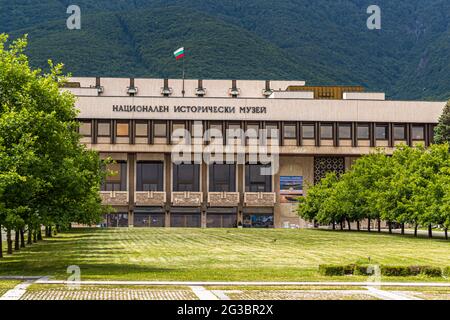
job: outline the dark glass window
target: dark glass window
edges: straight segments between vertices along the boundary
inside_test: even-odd
[[[270,167],[269,165],[247,164],[245,168],[245,192],[272,192],[272,175],[261,175],[262,168]]]
[[[237,215],[235,214],[224,214],[208,213],[206,217],[206,223],[208,228],[232,228],[237,226]]]
[[[127,163],[124,161],[118,161],[112,164],[108,164],[107,168],[113,175],[107,176],[105,180],[102,184],[101,189],[103,191],[127,191],[126,181],[127,183]]]
[[[136,227],[164,227],[165,225],[165,214],[163,213],[134,213],[134,221],[133,226]]]
[[[339,127],[339,139],[346,139],[348,140],[352,138],[352,126],[349,124],[340,124]]]
[[[137,122],[136,125],[135,133],[136,137],[147,137],[148,133],[148,124],[144,122]]]
[[[315,139],[315,126],[312,124],[303,124],[302,127],[302,138],[305,139]]]
[[[284,138],[289,139],[296,139],[296,125],[290,124],[284,126]]]
[[[79,133],[82,135],[86,137],[90,137],[92,134],[92,125],[91,121],[81,121],[80,124],[79,129]]]
[[[423,126],[413,126],[412,129],[412,139],[415,140],[425,140],[425,127]]]
[[[265,127],[267,135],[267,138],[278,138],[279,136],[278,129],[278,125],[276,124],[266,124]]]
[[[173,191],[187,191],[198,192],[200,188],[199,189],[200,173],[200,166],[197,164],[177,164],[179,165],[173,164]]]
[[[170,226],[173,227],[182,227],[186,228],[201,227],[201,215],[199,214],[195,214],[175,213],[171,213],[170,218]]]
[[[249,138],[258,138],[259,136],[259,124],[250,123],[248,124],[247,125],[247,130],[246,134],[247,134]]]
[[[321,139],[333,139],[333,126],[330,124],[322,124],[320,128],[320,135]]]
[[[163,186],[163,182],[164,166],[162,162],[138,162],[137,165],[136,176],[137,180],[136,191],[162,191],[164,190]]]
[[[395,126],[394,127],[394,139],[397,140],[406,140],[406,127],[403,125],[397,125]]]
[[[370,135],[369,134],[369,125],[358,125],[357,128],[357,138],[360,140],[369,140]]]
[[[98,127],[97,125],[98,131],[98,136],[101,137],[109,137],[111,133],[110,128],[110,122],[98,122]]]
[[[388,138],[388,126],[386,125],[377,125],[375,130],[376,140],[387,140]]]
[[[105,217],[105,221],[106,227],[128,227],[128,214],[126,213],[115,213],[111,214],[107,214]]]
[[[155,123],[154,126],[154,137],[166,137],[166,123]]]
[[[209,167],[209,191],[214,192],[236,192],[236,166],[233,164],[211,164]]]
[[[227,138],[227,144],[233,144],[240,140],[242,136],[241,128],[240,124],[229,124],[226,132]]]

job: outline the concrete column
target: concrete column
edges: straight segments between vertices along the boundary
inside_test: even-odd
[[[200,173],[201,171],[201,190],[203,194],[203,202],[201,206],[201,226],[202,228],[206,228],[206,215],[207,207],[208,187],[208,166],[204,161],[203,163],[202,161]]]
[[[172,166],[171,155],[172,154],[168,153],[164,155],[164,166],[165,168],[164,183],[166,195],[166,203],[164,208],[165,212],[165,225],[166,227],[170,227],[170,221],[171,199],[171,193],[172,189],[171,174]]]
[[[243,223],[243,218],[244,198],[244,190],[245,192],[244,185],[244,173],[245,165],[243,164],[237,164],[237,175],[238,173],[237,180],[237,190],[240,194],[239,201],[237,216],[238,224],[239,222]]]
[[[134,213],[135,201],[134,197],[135,189],[135,176],[136,158],[136,154],[134,153],[128,153],[127,157],[128,171],[128,188],[129,200],[128,204],[129,208],[128,213],[129,214],[128,218],[129,227],[133,227],[134,223]]]

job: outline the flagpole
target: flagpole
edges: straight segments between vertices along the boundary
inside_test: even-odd
[[[182,65],[182,95],[184,98],[185,94],[185,63],[184,61],[186,57],[186,50],[185,52],[185,56],[181,59],[183,60]]]

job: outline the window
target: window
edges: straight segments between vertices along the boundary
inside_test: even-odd
[[[116,133],[118,137],[128,137],[129,135],[129,123],[127,122],[118,122],[116,125]]]
[[[211,164],[209,167],[209,191],[214,192],[236,192],[236,168],[234,164]]]
[[[376,129],[375,130],[376,140],[387,140],[388,138],[388,126],[386,125],[376,125]]]
[[[147,137],[148,133],[148,124],[146,123],[141,122],[137,122],[136,125],[136,137]]]
[[[261,169],[270,167],[267,165],[247,164],[245,168],[245,192],[272,192],[272,175],[262,175]]]
[[[174,123],[172,126],[172,139],[177,139],[186,137],[185,136],[185,132],[186,128],[184,123]]]
[[[90,137],[92,134],[92,125],[91,121],[82,121],[81,123],[80,121],[79,132],[80,134],[86,137]]]
[[[296,125],[292,124],[289,124],[284,126],[284,138],[289,139],[296,139],[297,136],[296,131]]]
[[[111,133],[110,128],[110,122],[99,122],[98,125],[98,136],[101,137],[109,137]]]
[[[315,126],[312,124],[303,124],[302,127],[302,138],[305,139],[315,139]]]
[[[232,144],[235,140],[240,141],[240,140],[242,136],[241,128],[240,124],[228,124],[228,128],[226,133],[227,135],[227,144]]]
[[[330,124],[322,124],[320,128],[320,135],[321,139],[328,140],[333,139],[333,126]]]
[[[197,192],[199,191],[200,171],[200,166],[197,164],[177,164],[179,165],[173,164],[173,191],[188,191]]]
[[[154,124],[154,137],[158,137],[159,138],[164,137],[165,139],[166,135],[166,123],[159,122]]]
[[[114,227],[112,228],[121,227],[128,227],[128,214],[126,213],[114,213],[112,214],[107,214],[105,217],[105,221],[106,227]]]
[[[105,180],[102,184],[101,189],[103,191],[126,191],[127,189],[126,182],[127,184],[127,163],[124,161],[117,161],[116,163],[108,164],[106,169],[112,174],[107,176]]]
[[[339,127],[339,139],[348,140],[350,140],[352,137],[352,128],[351,124],[340,124]]]
[[[194,121],[192,125],[192,133],[191,131],[192,137],[199,138],[203,138],[203,125],[201,121]]]
[[[259,125],[257,124],[247,124],[247,128],[246,133],[249,138],[258,138],[259,136]]]
[[[406,140],[406,129],[404,125],[397,125],[395,126],[394,127],[394,139],[397,140]]]
[[[164,164],[161,162],[138,162],[137,165],[136,175],[137,180],[136,191],[164,191],[163,184]]]
[[[210,124],[209,133],[209,138],[217,141],[223,138],[223,127],[221,123],[212,123]]]
[[[412,139],[415,140],[425,140],[425,127],[423,126],[413,126],[412,129]]]
[[[357,138],[360,140],[369,140],[370,135],[369,134],[369,125],[358,125],[357,128]]]
[[[267,138],[271,139],[271,138],[275,139],[279,137],[278,129],[278,125],[276,124],[266,124],[265,129],[266,129],[267,137]]]

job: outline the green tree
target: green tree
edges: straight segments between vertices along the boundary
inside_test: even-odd
[[[26,38],[18,39],[5,48],[7,39],[6,35],[0,35],[0,215],[0,222],[7,230],[8,253],[12,252],[11,230],[16,231],[16,249],[19,249],[18,243],[26,226],[28,230],[28,243],[41,237],[41,225],[45,225],[49,231],[52,226],[67,227],[72,222],[91,224],[98,223],[104,210],[99,194],[100,184],[105,175],[105,171],[97,153],[86,149],[80,142],[80,136],[77,131],[76,111],[74,107],[74,96],[66,92],[60,92],[60,85],[66,80],[61,74],[62,65],[54,65],[50,62],[50,72],[44,75],[38,70],[34,70],[29,67],[27,58],[23,52],[26,46]]]
[[[436,144],[439,144],[450,143],[450,100],[449,100],[446,105],[441,116],[440,116],[438,125],[436,126],[435,131],[434,139]]]

